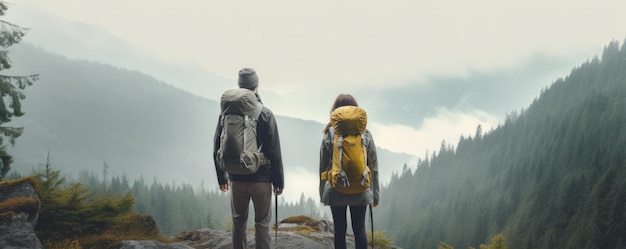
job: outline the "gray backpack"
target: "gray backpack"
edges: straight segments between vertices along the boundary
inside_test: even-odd
[[[220,146],[217,153],[217,162],[219,167],[224,171],[234,174],[247,175],[256,173],[261,166],[269,163],[257,145],[256,132],[256,124],[262,110],[263,106],[257,99],[255,93],[250,90],[242,88],[238,88],[225,91],[221,98],[221,117],[219,125],[221,126],[220,142]]]

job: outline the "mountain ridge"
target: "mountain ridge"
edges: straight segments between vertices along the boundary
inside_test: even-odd
[[[381,191],[388,201],[397,205],[379,207],[378,224],[386,228],[397,244],[419,248],[434,248],[442,241],[461,248],[484,243],[495,234],[504,233],[509,248],[624,248],[623,232],[626,227],[626,171],[624,167],[626,142],[626,114],[623,108],[626,104],[626,43],[612,42],[605,47],[601,56],[592,59],[573,69],[567,77],[558,79],[524,110],[509,114],[505,123],[490,131],[477,130],[474,136],[462,137],[457,145],[443,144],[439,152],[419,162],[415,171],[407,170],[395,176],[389,185]],[[407,188],[413,190],[408,197],[404,192]]]
[[[25,43],[15,47],[12,53],[14,65],[12,72],[19,73],[28,72],[40,74],[40,80],[24,91],[27,97],[23,103],[24,116],[14,120],[11,125],[25,127],[25,131],[11,150],[15,159],[13,168],[22,171],[40,166],[49,151],[54,166],[65,172],[74,172],[78,169],[101,173],[106,162],[110,175],[126,175],[133,179],[140,177],[165,177],[165,181],[188,182],[196,186],[202,184],[217,185],[212,158],[212,141],[220,105],[212,100],[197,96],[138,71],[117,68],[107,64],[70,59],[44,51],[31,44]],[[313,121],[277,115],[281,139],[286,172],[295,172],[294,168],[303,168],[314,177],[317,173],[319,146],[323,124]],[[379,147],[379,158],[388,164],[390,169],[386,174],[390,177],[393,168],[401,168],[403,164],[414,159],[411,155],[391,152]],[[308,186],[307,195],[316,196],[316,186]],[[297,184],[298,179],[287,179],[289,183]],[[214,95],[218,96],[222,93],[216,91]],[[299,177],[294,173],[289,177]]]

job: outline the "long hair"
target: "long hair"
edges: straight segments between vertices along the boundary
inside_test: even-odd
[[[358,106],[356,99],[351,95],[349,94],[342,94],[338,95],[330,111],[331,113],[336,109],[343,106]],[[330,121],[324,128],[323,130],[323,134],[326,134],[331,126],[331,125]]]

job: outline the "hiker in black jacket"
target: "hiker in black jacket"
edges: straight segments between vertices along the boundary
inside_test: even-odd
[[[247,248],[247,240],[246,235],[249,201],[253,202],[255,218],[255,242],[256,248],[270,248],[271,238],[270,231],[272,191],[275,195],[279,195],[283,192],[284,184],[284,178],[279,135],[275,117],[271,110],[264,106],[257,122],[257,144],[271,164],[261,166],[255,174],[247,175],[229,174],[219,168],[218,161],[218,150],[220,143],[221,125],[217,125],[214,140],[214,161],[220,190],[225,192],[231,189],[232,231],[233,249]],[[258,77],[254,69],[244,68],[239,71],[238,87],[251,90],[256,94],[257,100],[261,102],[258,92]]]

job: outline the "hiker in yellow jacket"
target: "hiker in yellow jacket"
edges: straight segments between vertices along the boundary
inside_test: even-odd
[[[376,147],[371,133],[365,128],[367,119],[365,111],[359,107],[354,97],[348,94],[340,94],[336,99],[331,110],[331,121],[324,127],[320,153],[319,171],[320,175],[319,194],[322,203],[331,207],[334,226],[334,247],[338,249],[346,248],[347,210],[349,206],[356,248],[367,248],[366,226],[365,222],[367,206],[376,207],[379,201],[379,180]],[[357,167],[360,172],[351,172],[348,165],[342,161],[354,161],[362,166]],[[358,130],[358,133],[354,132],[350,134],[342,134],[342,127],[348,127]],[[346,146],[346,142],[341,143],[341,139],[355,139],[353,144]],[[340,120],[347,115],[357,124]],[[359,154],[360,158],[356,159],[350,159],[351,154]],[[358,148],[355,153],[345,150],[351,150],[350,146]],[[333,144],[343,144],[343,149]],[[353,138],[348,138],[351,134]]]

